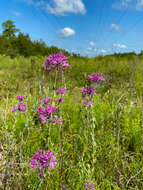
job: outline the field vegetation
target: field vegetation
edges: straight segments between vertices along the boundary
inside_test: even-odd
[[[18,54],[14,56],[4,54],[0,56],[0,188],[6,190],[57,190],[61,189],[66,190],[82,190],[86,189],[91,190],[142,190],[143,186],[143,58],[142,54],[138,55],[134,53],[126,54],[118,54],[91,58],[76,56],[69,56],[67,61],[70,65],[62,65],[65,69],[58,69],[54,68],[49,71],[44,67],[45,61],[50,53],[43,55],[25,57]],[[45,114],[45,107],[48,111]]]

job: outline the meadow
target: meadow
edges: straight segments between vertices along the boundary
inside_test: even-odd
[[[92,58],[82,57],[70,57],[67,61],[70,66],[63,71],[54,69],[49,72],[42,68],[45,62],[46,57],[41,56],[25,58],[21,56],[12,58],[0,55],[0,189],[9,190],[86,190],[143,190],[143,57],[135,55],[122,57],[110,56]],[[43,105],[42,100],[49,97],[47,105],[53,107],[53,113],[45,120],[45,118],[38,109]],[[92,74],[99,74],[105,79],[103,80],[90,83],[89,78]],[[88,88],[89,84],[96,90],[93,94],[86,91],[81,93],[82,89]],[[16,106],[21,102],[25,105],[21,111]],[[43,156],[39,162],[35,154]],[[63,88],[67,90],[64,92],[60,92],[56,90]],[[56,120],[50,120],[51,115]],[[88,98],[89,102],[82,102]],[[50,163],[49,158],[54,159]],[[20,100],[19,95],[23,95]],[[47,165],[42,164],[47,162]],[[47,153],[47,156],[43,157]]]

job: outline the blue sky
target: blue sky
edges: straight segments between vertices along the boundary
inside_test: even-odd
[[[5,21],[9,19],[13,20],[18,28],[23,32],[29,34],[33,40],[39,40],[40,38],[44,40],[48,46],[54,45],[62,48],[66,49],[71,52],[81,53],[83,55],[94,56],[98,54],[110,54],[114,52],[126,52],[133,51],[140,52],[143,48],[143,0],[0,0],[0,24]],[[0,32],[2,32],[2,28],[0,26]]]

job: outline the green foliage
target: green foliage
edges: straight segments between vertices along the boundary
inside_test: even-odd
[[[2,55],[4,54],[11,57],[12,58],[16,57],[20,55],[25,57],[34,56],[47,56],[50,54],[59,53],[57,52],[62,52],[67,56],[70,54],[66,51],[62,49],[60,49],[54,46],[48,47],[41,39],[38,41],[32,41],[29,35],[28,34],[24,34],[21,32],[17,35],[15,34],[21,30],[17,29],[13,21],[9,20],[8,20],[3,23],[2,24],[3,31],[1,35],[0,36],[0,54]]]
[[[20,31],[21,30],[17,29],[13,21],[12,20],[8,20],[3,23],[2,24],[3,31],[2,35],[7,38],[9,39],[15,36],[15,33]]]
[[[54,71],[49,73],[45,72],[41,69],[46,57],[40,56],[34,56],[30,57],[26,54],[12,59],[8,56],[0,56],[0,135],[1,139],[0,148],[0,183],[0,188],[5,189],[28,189],[32,190],[39,189],[47,189],[54,190],[59,189],[59,182],[70,190],[83,190],[85,183],[95,183],[95,190],[132,190],[134,189],[141,190],[143,186],[143,171],[142,167],[143,159],[143,119],[142,82],[143,62],[141,56],[134,55],[131,60],[127,57],[109,56],[93,58],[89,59],[84,57],[70,57],[70,66],[69,70],[65,71],[65,76],[62,85],[68,89],[64,102],[60,107],[63,119],[62,134],[62,142],[60,138],[60,126],[49,124],[46,126],[39,121],[36,114],[36,110],[40,105],[40,100],[48,96],[53,98],[52,105],[57,105],[55,100],[57,97],[55,90],[61,86],[61,76]],[[57,164],[55,170],[46,169],[46,178],[41,178],[38,174],[40,169],[32,170],[30,167],[30,161],[33,155],[41,149],[49,149],[53,151],[57,159]],[[86,84],[85,80],[91,73],[100,73],[105,77],[106,81],[96,85],[96,95],[93,100],[94,104],[92,107],[88,108],[83,105],[81,95],[81,88]],[[20,94],[25,94],[28,111],[21,114],[11,112],[12,107],[17,103],[16,96]],[[30,44],[30,38],[21,33],[17,36],[25,36],[25,41]],[[41,41],[40,43],[44,49],[45,44]],[[25,42],[20,41],[26,49]],[[33,51],[38,51],[38,43],[36,43],[37,49]],[[34,47],[31,45],[31,53]],[[61,162],[62,164],[62,175],[61,172]],[[138,102],[137,106],[134,102]]]

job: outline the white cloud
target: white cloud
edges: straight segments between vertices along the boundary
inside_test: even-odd
[[[122,9],[122,8],[130,6],[131,4],[134,0],[119,0],[121,1],[117,1],[117,2],[112,4],[112,8],[118,9]],[[136,1],[137,0],[135,0],[135,1]]]
[[[119,44],[112,44],[113,47],[124,49],[128,47],[127,46],[122,44],[123,45]]]
[[[16,11],[15,12],[14,10],[13,15],[17,17],[22,15],[21,14],[21,13]]]
[[[73,28],[66,27],[62,29],[58,32],[63,35],[60,37],[63,38],[67,38],[71,36],[75,35],[75,30],[71,29]]]
[[[100,53],[107,53],[108,51],[104,49],[99,50]]]
[[[83,2],[81,1],[83,0],[52,0],[53,2],[52,7],[51,5],[47,3],[45,9],[50,13],[55,14],[53,15],[58,15],[63,16],[68,14],[69,13],[79,14],[77,13],[85,14],[86,12],[85,6]]]
[[[139,10],[143,10],[143,0],[138,0],[136,5],[136,9]]]
[[[95,51],[96,53],[97,49],[94,47],[88,47],[87,50],[90,51]]]
[[[92,48],[95,44],[93,41],[90,41],[89,44]]]
[[[110,27],[112,30],[120,31],[120,27],[116,24],[111,24]]]
[[[133,9],[137,9],[135,10],[142,11],[143,9],[143,0],[121,0],[117,2],[113,4],[112,3],[112,8],[118,9],[122,9],[127,7]]]
[[[86,49],[90,51],[94,49],[90,47],[88,47],[88,48]]]
[[[70,13],[79,14],[77,13],[84,14],[86,13],[86,9],[84,4],[83,1],[84,0],[51,0],[51,2],[49,3],[45,0],[38,0],[40,1],[32,0],[18,0],[21,1],[28,3],[26,4],[32,5],[36,7],[40,7],[50,13],[56,15],[60,16],[64,16]]]

